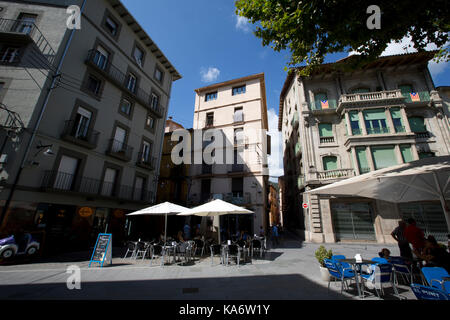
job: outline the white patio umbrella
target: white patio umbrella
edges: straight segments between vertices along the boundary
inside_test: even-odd
[[[305,192],[306,193],[322,195],[351,195],[383,200],[390,202],[397,203],[424,201],[440,201],[446,218],[448,230],[450,231],[450,213],[446,201],[450,200],[450,156],[426,158],[400,165],[379,170],[344,180],[322,187]]]
[[[237,214],[250,214],[254,213],[254,212],[219,199],[216,199],[204,204],[182,212],[177,215],[184,216],[188,216],[193,215],[205,217],[207,216],[211,217],[224,215]],[[219,239],[219,243],[221,243],[220,228],[220,219],[219,221],[219,233],[218,237]]]
[[[182,212],[188,210],[188,208],[168,202],[166,202],[146,208],[142,209],[138,211],[127,214],[127,216],[153,215],[164,215],[165,217],[165,225],[164,242],[166,242],[167,232],[167,216],[170,215],[175,215],[180,212]]]

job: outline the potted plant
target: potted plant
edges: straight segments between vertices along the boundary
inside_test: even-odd
[[[332,250],[328,250],[327,252],[326,248],[322,245],[315,251],[315,256],[319,263],[319,266],[322,280],[327,281],[329,281],[330,277],[328,270],[325,266],[324,264],[324,260],[327,259],[331,259],[332,255]]]

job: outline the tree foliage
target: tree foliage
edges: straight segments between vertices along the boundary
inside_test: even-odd
[[[430,44],[434,44],[438,47],[437,59],[441,61],[449,59],[449,49],[446,45],[449,40],[450,20],[448,0],[415,1],[397,0],[368,1],[364,0],[309,0],[305,1],[273,0],[236,0],[236,14],[249,19],[256,27],[255,35],[262,39],[263,46],[270,46],[276,51],[287,50],[291,51],[291,59],[288,66],[297,66],[304,62],[308,67],[303,69],[305,73],[309,73],[312,68],[322,63],[326,54],[347,51],[356,51],[361,53],[361,63],[373,60],[380,56],[391,41],[399,42],[406,36],[411,37],[414,48],[419,51],[423,51]],[[378,5],[381,10],[381,28],[370,30],[367,26],[367,21],[371,15],[366,9],[371,5]]]

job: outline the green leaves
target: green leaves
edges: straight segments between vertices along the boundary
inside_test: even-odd
[[[382,0],[377,3],[381,10],[381,29],[368,30],[366,22],[370,15],[365,12],[373,1],[364,0],[360,1],[346,0],[335,1],[329,0],[292,1],[286,0],[236,0],[236,14],[247,18],[253,23],[259,22],[261,27],[257,27],[255,35],[262,39],[263,46],[270,46],[276,51],[288,49],[292,55],[287,67],[294,67],[303,64],[308,66],[301,72],[308,74],[315,67],[321,64],[327,54],[351,50],[360,52],[363,56],[360,62],[367,62],[375,59],[384,51],[391,40],[400,40],[406,36],[411,36],[415,48],[419,51],[424,50],[430,43],[435,45],[440,49],[436,57],[440,61],[449,61],[449,48],[444,46],[449,41],[450,21],[449,7],[446,0],[423,1],[415,3],[405,0],[392,1]]]

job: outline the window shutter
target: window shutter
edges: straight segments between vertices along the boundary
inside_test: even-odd
[[[319,131],[320,137],[333,137],[332,124],[319,124]]]

